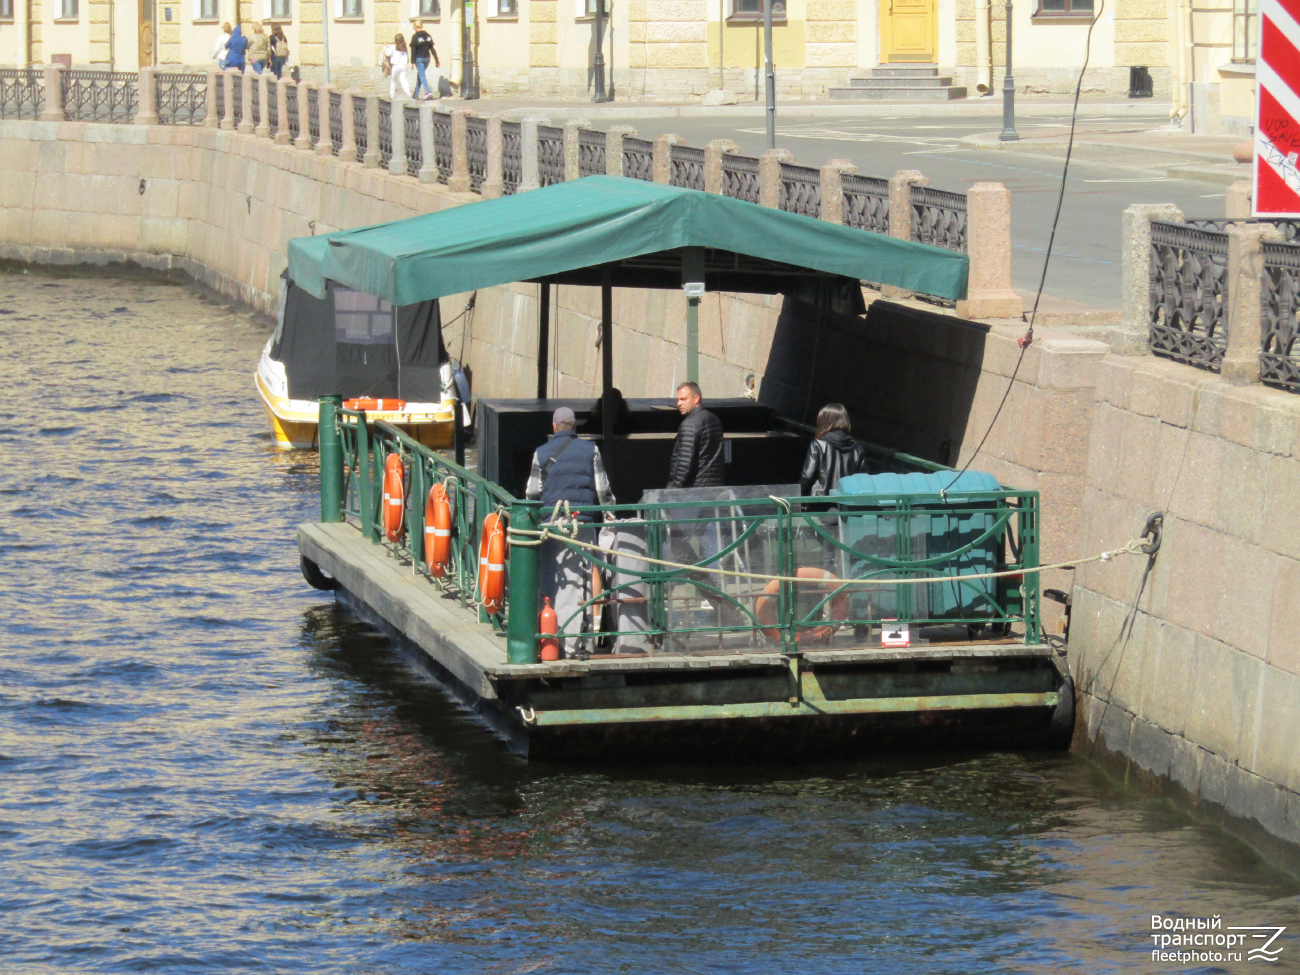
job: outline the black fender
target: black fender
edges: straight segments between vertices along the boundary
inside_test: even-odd
[[[306,582],[315,589],[325,591],[332,591],[338,588],[338,581],[327,574],[315,563],[305,556],[300,556],[300,562],[301,572]]]

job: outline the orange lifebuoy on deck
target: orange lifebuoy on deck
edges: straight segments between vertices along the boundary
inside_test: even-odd
[[[424,538],[426,561],[431,574],[436,578],[444,577],[451,559],[451,539],[452,511],[450,501],[447,496],[445,485],[441,482],[434,485],[429,492],[425,509]]]
[[[755,607],[755,616],[764,627],[763,633],[774,643],[781,643],[781,631],[775,627],[777,597],[782,583],[774,579],[767,584]],[[833,591],[844,582],[827,571],[816,567],[800,567],[796,573],[798,579],[818,583],[822,592]],[[827,642],[838,628],[838,625],[827,625],[800,632],[796,638],[796,645],[802,646],[805,642],[820,643]],[[847,619],[849,614],[849,600],[847,591],[841,591],[832,598],[830,605],[831,621],[841,621]]]
[[[392,412],[404,410],[407,404],[404,400],[391,398],[387,399],[364,397],[347,400],[342,404],[345,409],[357,411]]]
[[[504,519],[494,511],[484,519],[479,548],[479,590],[484,609],[490,615],[497,615],[502,610],[505,587],[505,560],[506,548]]]
[[[399,542],[404,522],[404,471],[400,455],[390,453],[385,462],[382,501],[382,520],[387,539],[391,542]]]

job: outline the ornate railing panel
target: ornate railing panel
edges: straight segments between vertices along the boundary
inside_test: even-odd
[[[206,113],[207,77],[205,73],[160,73],[156,75],[156,97],[155,110],[160,124],[194,125],[203,123]],[[272,90],[272,104],[274,99]]]
[[[757,204],[760,198],[759,158],[729,153],[724,153],[722,157],[723,195]]]
[[[242,92],[244,80],[242,75],[237,74],[229,77],[233,92],[233,120],[236,127],[243,121],[243,105]]]
[[[653,157],[653,142],[633,137],[624,137],[622,154],[623,173],[625,177],[649,181],[653,181],[654,176]]]
[[[278,132],[279,121],[278,86],[275,80],[269,80],[267,92],[266,116],[269,130],[273,138]]]
[[[450,113],[435,111],[433,116],[435,159],[438,171],[438,183],[447,184],[453,166],[453,155],[451,121]]]
[[[821,206],[820,193],[820,169],[787,163],[781,163],[780,209],[819,219]]]
[[[842,174],[843,214],[844,224],[861,230],[884,234],[889,234],[889,185],[886,179],[849,174]]]
[[[502,162],[503,194],[510,195],[516,193],[518,186],[522,179],[522,138],[521,123],[513,121],[502,121]]]
[[[329,91],[328,118],[329,122],[331,151],[334,156],[338,156],[341,149],[343,138],[343,93],[339,91]]]
[[[705,187],[704,170],[704,162],[705,154],[703,149],[682,145],[672,145],[670,151],[670,184],[677,186],[704,191]]]
[[[363,161],[368,148],[368,97],[353,97],[353,128],[357,154],[357,161]]]
[[[38,119],[42,108],[44,95],[43,86],[43,72],[35,69],[0,69],[0,119]]]
[[[391,161],[392,154],[391,101],[383,98],[377,99],[379,120],[378,129],[378,149],[380,157],[380,168],[387,169]]]
[[[466,117],[466,150],[471,192],[481,192],[481,187],[486,175],[487,157],[487,118],[472,115]]]
[[[288,84],[286,88],[286,115],[289,135],[292,141],[296,142],[299,137],[301,129],[301,121],[299,117],[299,105],[297,91],[297,84]]]
[[[255,77],[250,76],[248,82],[251,87],[251,111],[252,115],[251,122],[255,128],[261,124],[262,118],[261,100],[260,96],[261,90],[261,85]]]
[[[216,113],[219,122],[226,118],[224,93],[225,89],[225,78],[224,73],[218,73],[216,77],[216,87],[215,91]]]
[[[65,118],[72,121],[128,123],[134,120],[138,99],[138,73],[117,71],[76,69],[62,72],[63,101]]]
[[[538,158],[539,184],[543,187],[565,181],[565,159],[563,129],[545,125],[538,125]]]
[[[1219,367],[1227,344],[1226,281],[1228,238],[1226,233],[1197,229],[1174,223],[1152,222],[1152,234],[1149,340],[1153,353],[1216,371]]]
[[[316,146],[319,142],[321,137],[320,124],[320,107],[319,100],[320,90],[315,87],[309,87],[307,97],[307,105],[308,113],[307,128],[312,147]]]
[[[403,122],[406,158],[406,174],[417,178],[420,170],[423,166],[423,146],[420,138],[419,109],[414,105],[406,105],[403,109]]]
[[[1229,225],[1236,223],[1267,223],[1274,224],[1282,234],[1284,241],[1295,241],[1300,234],[1300,220],[1275,219],[1271,218],[1195,218],[1182,221],[1187,226],[1199,229],[1225,231]]]
[[[1300,393],[1300,348],[1296,348],[1297,335],[1300,330],[1300,243],[1265,242],[1263,246],[1264,270],[1261,299],[1263,320],[1263,334],[1260,358],[1261,381]]]
[[[578,160],[579,176],[602,175],[606,174],[606,134],[602,132],[584,129],[580,129],[578,135]]]
[[[925,186],[912,186],[912,240],[929,245],[964,253],[967,247],[967,228],[966,195]]]

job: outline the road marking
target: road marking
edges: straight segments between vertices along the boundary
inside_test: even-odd
[[[1132,178],[1092,179],[1081,179],[1080,182],[1087,183],[1131,183],[1148,182],[1171,181],[1169,177],[1135,177]]]

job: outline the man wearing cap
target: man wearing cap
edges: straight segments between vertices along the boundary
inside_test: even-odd
[[[595,444],[577,437],[575,414],[569,407],[560,407],[553,412],[551,438],[535,452],[526,491],[527,499],[542,501],[542,520],[551,520],[559,503],[566,500],[571,507],[615,504],[599,449]],[[548,539],[541,551],[541,595],[550,597],[558,617],[561,631],[573,632],[582,628],[582,617],[571,618],[588,597],[589,575],[584,557],[561,542]],[[576,641],[560,640],[561,648],[568,657],[577,652]],[[578,536],[581,541],[595,542],[595,532],[588,528],[581,528]],[[591,515],[577,514],[578,521],[591,522]]]

